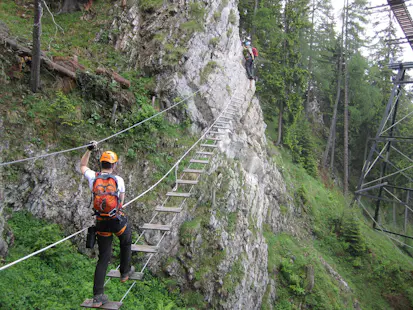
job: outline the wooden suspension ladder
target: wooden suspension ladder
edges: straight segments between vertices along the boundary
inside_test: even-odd
[[[143,279],[144,271],[153,257],[159,252],[163,240],[171,231],[174,222],[182,211],[187,199],[191,197],[193,190],[198,183],[201,176],[205,171],[205,166],[209,164],[211,159],[215,154],[214,150],[218,148],[218,144],[221,135],[227,134],[228,130],[232,130],[231,125],[238,111],[236,108],[243,100],[239,98],[233,98],[224,113],[220,116],[212,127],[207,133],[199,148],[195,153],[192,159],[190,159],[188,167],[183,170],[180,178],[176,178],[175,187],[172,191],[166,193],[166,197],[161,205],[156,207],[152,219],[148,222],[139,227],[142,232],[132,246],[132,252],[140,252],[148,255],[146,262],[140,272],[136,272],[128,278],[135,281]],[[156,230],[163,233],[156,245],[141,244],[137,244],[142,238],[144,233],[149,230]],[[134,284],[134,282],[130,288],[119,302],[110,301],[101,306],[100,309],[106,309],[115,310],[119,309],[122,305],[123,300],[127,295]],[[168,224],[158,223],[153,223],[156,218],[159,214],[173,215]],[[110,270],[106,277],[113,278],[120,278],[119,266],[114,270]],[[174,199],[180,199],[179,207],[170,207],[166,206],[168,202]],[[92,299],[86,299],[80,306],[92,309]],[[177,191],[180,186],[185,190],[183,191]]]

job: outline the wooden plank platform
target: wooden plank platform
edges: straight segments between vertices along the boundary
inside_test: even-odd
[[[209,137],[205,137],[206,140],[217,141],[221,141],[221,139],[219,138]]]
[[[140,272],[134,272],[133,274],[129,276],[129,280],[141,280],[143,278],[144,274]],[[107,276],[111,278],[120,278],[120,271],[118,270],[110,270]]]
[[[224,126],[218,125],[214,125],[213,127],[220,129],[230,129],[232,128]]]
[[[174,192],[169,192],[165,195],[171,197],[177,197],[188,198],[192,195],[190,193],[186,193]]]
[[[204,173],[204,170],[194,169],[187,168],[182,171],[185,173],[195,173],[199,174]]]
[[[205,164],[207,164],[210,162],[207,160],[192,159],[191,158],[190,163]]]
[[[214,155],[214,152],[207,152],[203,151],[199,151],[195,153],[198,155],[210,156]]]
[[[171,225],[155,224],[145,223],[143,226],[139,227],[142,230],[155,230],[168,231],[170,230],[172,226]]]
[[[177,179],[176,182],[178,184],[185,184],[194,185],[198,184],[198,180],[193,180],[181,179]]]
[[[224,132],[212,131],[207,132],[210,134],[227,135],[226,134],[228,133]]]
[[[102,309],[115,310],[119,309],[122,305],[122,302],[116,302],[110,301],[98,308],[94,308],[97,309]],[[92,308],[93,299],[86,299],[81,305],[81,307],[90,308]]]
[[[157,207],[155,210],[155,211],[160,212],[165,212],[180,213],[183,209],[184,208],[170,207]]]
[[[157,246],[143,245],[134,245],[133,243],[132,248],[132,252],[138,252],[151,253],[155,253],[157,252],[159,248]]]
[[[215,144],[202,144],[199,146],[203,147],[207,147],[216,148],[219,146]]]

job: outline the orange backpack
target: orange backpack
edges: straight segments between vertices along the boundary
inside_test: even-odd
[[[111,217],[115,216],[118,209],[119,203],[119,193],[117,181],[114,175],[106,174],[96,173],[96,177],[93,183],[92,194],[93,192],[93,206],[97,213],[101,216],[107,216]]]

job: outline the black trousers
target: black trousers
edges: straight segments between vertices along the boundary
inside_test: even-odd
[[[126,216],[121,215],[118,219],[98,221],[96,225],[96,231],[99,232],[113,233],[109,236],[102,236],[98,234],[97,237],[99,252],[99,259],[95,270],[93,291],[94,295],[103,294],[104,292],[104,283],[108,265],[112,254],[112,246],[113,234],[115,234],[122,230],[126,224],[126,228],[122,234],[118,236],[120,243],[120,271],[121,275],[130,272],[131,252],[131,242],[132,244],[131,227],[128,225]]]
[[[254,78],[253,67],[253,62],[252,58],[248,58],[250,59],[246,59],[246,68],[247,74],[249,79],[253,79]]]

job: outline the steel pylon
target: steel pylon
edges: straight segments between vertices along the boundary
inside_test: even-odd
[[[369,209],[362,203],[369,202],[370,209],[374,209],[374,216],[370,214],[373,220],[373,228],[391,234],[413,239],[412,235],[408,232],[411,218],[413,218],[413,208],[412,204],[413,196],[413,133],[403,131],[403,124],[412,119],[413,110],[400,105],[406,84],[412,84],[413,80],[405,79],[407,71],[413,69],[413,62],[390,64],[391,69],[398,70],[393,80],[394,85],[375,138],[368,139],[371,144],[369,153],[365,155],[365,160],[355,194],[355,202],[362,206],[367,213]],[[390,217],[390,210],[393,211]]]

